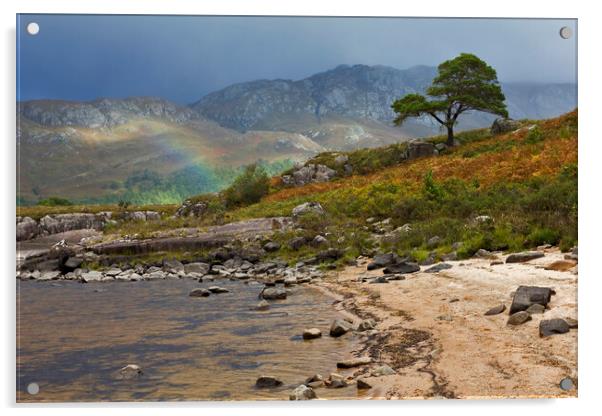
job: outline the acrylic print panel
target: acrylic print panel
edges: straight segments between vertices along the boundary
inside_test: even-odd
[[[577,24],[576,20],[386,18],[56,15],[18,15],[17,74],[17,401],[22,402],[245,400],[567,397],[577,396]]]

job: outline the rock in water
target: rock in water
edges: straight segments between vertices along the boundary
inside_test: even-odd
[[[217,286],[212,286],[207,289],[212,293],[217,293],[215,294],[222,293],[228,293],[229,291],[228,289]]]
[[[322,336],[320,329],[316,328],[308,328],[310,329],[305,329],[303,332],[303,339],[307,340],[312,339],[318,338]]]
[[[499,305],[494,307],[488,310],[485,314],[487,316],[496,315],[501,313],[505,311],[506,309],[506,308],[505,304],[501,304]]]
[[[440,263],[436,265],[425,270],[426,273],[435,273],[439,272],[443,270],[451,269],[453,266],[447,263]]]
[[[535,259],[539,258],[544,257],[544,253],[536,251],[531,251],[527,252],[516,253],[509,255],[506,259],[506,263],[517,263],[526,262]]]
[[[134,364],[129,364],[119,370],[116,375],[116,378],[124,380],[129,380],[138,378],[143,375],[143,371],[138,365]]]
[[[403,262],[387,266],[383,271],[386,274],[403,274],[412,273],[420,271],[420,267],[418,264],[410,262]]]
[[[508,325],[519,325],[531,320],[532,318],[530,314],[528,312],[524,311],[520,311],[515,313],[510,316],[507,322]]]
[[[347,385],[346,381],[338,379],[334,379],[327,384],[327,387],[332,388],[342,388],[347,387]]]
[[[369,364],[372,363],[372,358],[368,357],[358,357],[360,358],[355,358],[348,360],[337,362],[337,368],[351,368]]]
[[[329,334],[333,337],[339,337],[345,334],[351,330],[352,328],[351,324],[349,322],[339,319],[337,319],[332,323]]]
[[[569,324],[565,320],[561,319],[552,319],[548,320],[541,320],[539,327],[539,331],[540,337],[544,337],[549,336],[556,334],[561,334],[569,332],[570,328]]]
[[[195,288],[197,289],[193,289],[189,294],[190,297],[206,297],[210,296],[210,291],[206,289],[202,288]]]
[[[514,295],[511,307],[509,313],[511,315],[517,312],[527,310],[532,304],[539,304],[545,307],[550,302],[551,296],[556,293],[551,288],[531,286],[519,286]]]
[[[362,379],[358,379],[356,385],[357,389],[371,389],[372,387],[369,383]]]
[[[283,382],[275,377],[271,376],[267,376],[263,375],[265,376],[260,376],[256,381],[255,386],[258,388],[272,388],[280,386],[284,383]]]
[[[265,300],[261,300],[255,307],[254,309],[260,311],[268,310],[270,308],[270,304]]]
[[[287,295],[287,293],[285,289],[280,287],[267,287],[262,291],[261,295],[263,299],[271,300],[280,299],[286,299]]]
[[[293,390],[289,397],[290,400],[309,400],[314,399],[317,397],[314,391],[311,387],[306,386],[302,384]]]

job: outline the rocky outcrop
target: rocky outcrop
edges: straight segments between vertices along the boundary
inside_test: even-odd
[[[16,232],[16,241],[25,241],[36,237],[78,230],[102,230],[108,223],[115,222],[114,218],[118,218],[123,221],[155,221],[161,218],[160,213],[153,211],[129,211],[115,215],[111,212],[100,212],[95,214],[89,213],[76,213],[47,215],[43,217],[37,222],[29,217],[17,217]]]
[[[494,120],[491,126],[491,134],[501,134],[506,133],[517,130],[521,127],[521,123],[515,120],[510,119],[506,118],[498,118]]]
[[[302,204],[295,207],[292,211],[292,215],[294,219],[297,219],[304,215],[308,214],[325,215],[325,211],[321,204],[317,202],[307,202]]]
[[[512,303],[509,312],[511,315],[517,312],[527,310],[532,304],[538,304],[545,307],[551,301],[551,296],[555,294],[555,291],[550,288],[545,287],[527,286],[519,286],[514,295]]]
[[[196,202],[188,199],[184,201],[180,207],[177,210],[175,214],[176,217],[202,217],[207,211],[208,207],[208,203],[200,201]]]
[[[283,175],[281,179],[284,184],[288,186],[300,186],[316,182],[327,182],[333,179],[337,176],[337,172],[333,169],[321,164],[308,164],[298,168],[290,175]]]

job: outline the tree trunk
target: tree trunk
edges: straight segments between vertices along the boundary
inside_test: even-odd
[[[447,138],[446,145],[449,147],[453,147],[454,145],[454,140],[453,127],[447,126]]]

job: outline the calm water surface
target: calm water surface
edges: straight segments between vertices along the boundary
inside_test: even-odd
[[[286,300],[273,302],[270,310],[261,312],[250,310],[257,304],[262,285],[223,280],[210,283],[200,283],[190,280],[165,280],[161,281],[92,283],[22,281],[17,284],[17,401],[112,401],[167,400],[245,400],[288,399],[289,391],[315,372],[326,375],[336,370],[336,361],[346,357],[357,344],[350,335],[335,339],[327,336],[330,321],[338,316],[332,307],[332,300],[317,290],[306,287],[294,287]],[[129,363],[138,364],[144,369],[144,375],[136,380],[115,380],[114,372]],[[255,379],[262,374],[274,375],[284,381],[285,386],[276,390],[258,390],[254,388]],[[187,295],[192,288],[215,285],[228,288],[231,293],[212,295],[207,298],[192,298]],[[315,392],[322,398],[354,398],[357,390],[351,386],[343,389],[319,389]],[[315,340],[303,341],[300,336],[303,329],[314,326],[320,328],[325,336]],[[27,393],[27,385],[33,381],[41,387],[36,396]]]

